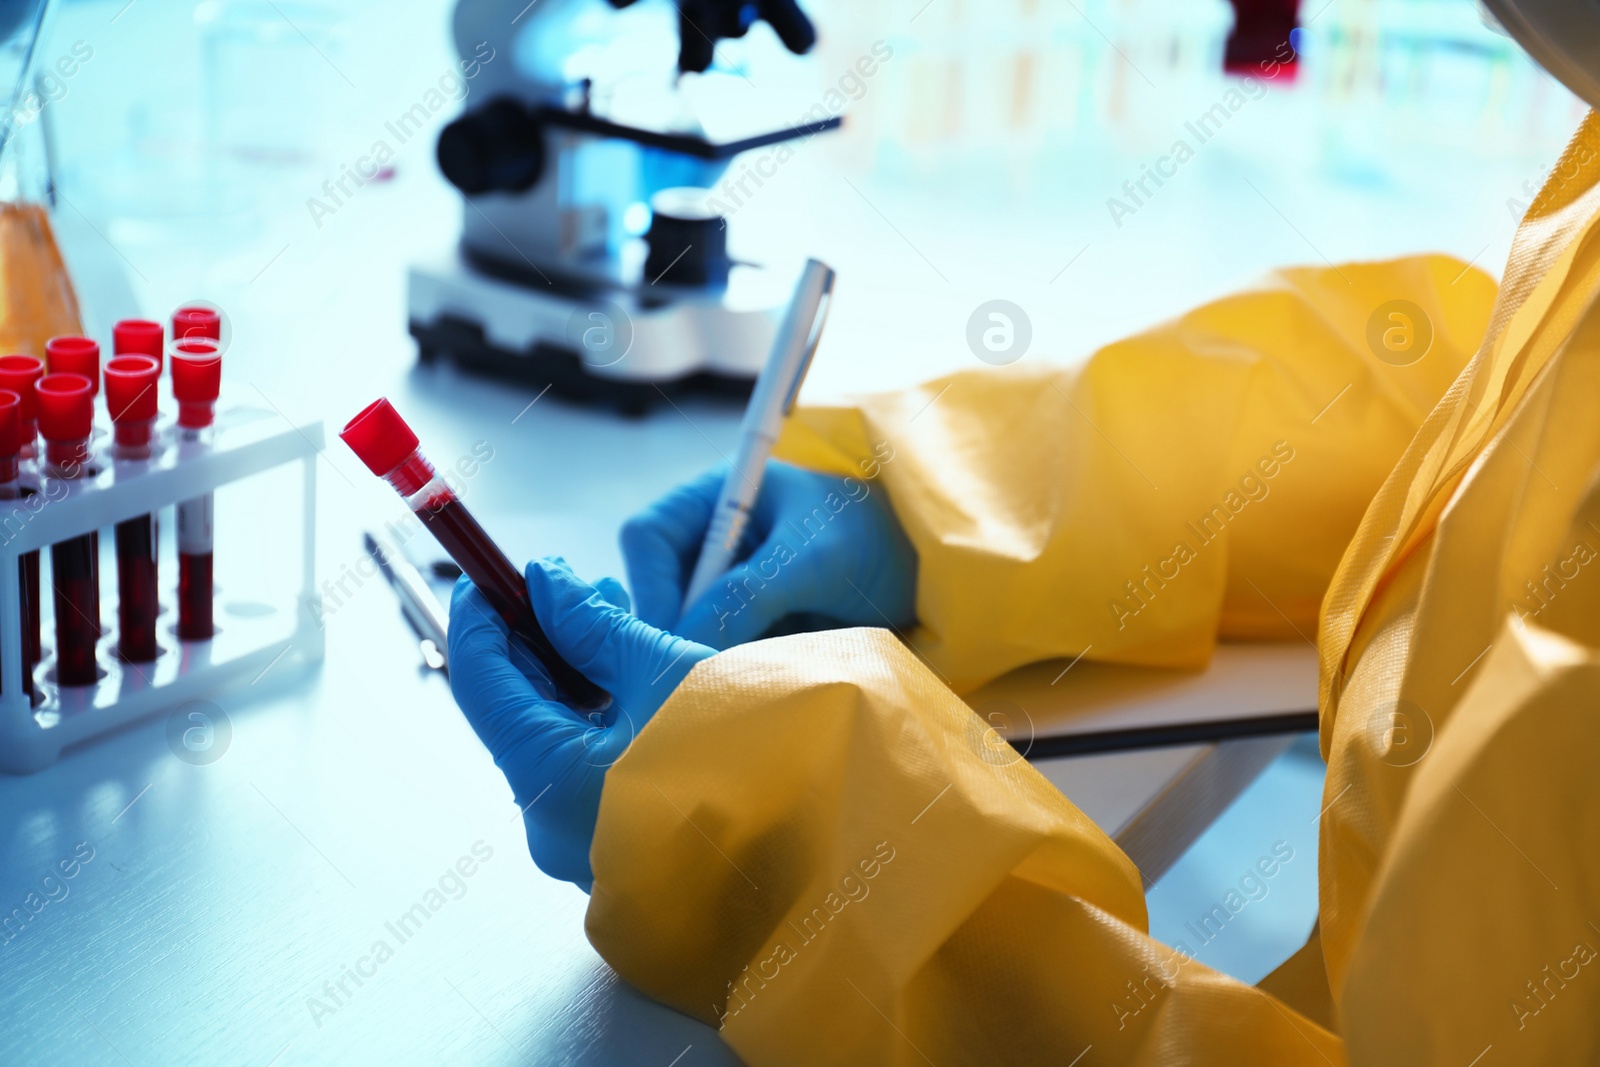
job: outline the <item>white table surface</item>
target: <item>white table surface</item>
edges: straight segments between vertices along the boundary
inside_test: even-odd
[[[1314,646],[1304,640],[1276,643],[1225,643],[1218,646],[1204,671],[1147,669],[1092,661],[1051,661],[1023,667],[968,694],[968,701],[983,714],[1008,723],[1015,718],[1015,736],[1006,734],[1015,747],[1027,752],[1036,740],[1129,730],[1154,730],[1194,723],[1259,720],[1289,712],[1316,712],[1318,660]]]

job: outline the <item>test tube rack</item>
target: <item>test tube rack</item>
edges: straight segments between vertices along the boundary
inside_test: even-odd
[[[304,662],[319,662],[325,649],[315,584],[316,461],[324,440],[321,421],[296,424],[274,412],[229,404],[224,389],[211,442],[201,450],[179,445],[170,414],[158,420],[151,459],[128,462],[97,454],[90,477],[56,483],[50,500],[30,510],[24,501],[0,501],[0,772],[28,775],[52,765],[65,748],[165,710],[214,695],[241,680],[249,681],[297,651]],[[164,596],[157,636],[163,652],[150,663],[122,663],[115,654],[116,583],[109,575],[102,578],[102,620],[106,628],[98,649],[99,681],[91,686],[63,687],[53,681],[53,653],[47,652],[35,672],[35,700],[24,691],[19,562],[26,553],[93,531],[108,531],[118,522],[157,512],[243,479],[296,463],[301,464],[302,564],[298,591],[287,580],[254,604],[251,613],[219,615],[215,636],[205,641],[181,641],[174,632],[171,599],[175,576],[163,573]],[[109,450],[110,431],[96,422],[96,451]],[[223,518],[223,525],[252,522],[248,514]],[[45,579],[40,595],[48,603],[51,585]],[[44,643],[53,643],[46,621]],[[176,532],[164,523],[165,538]]]

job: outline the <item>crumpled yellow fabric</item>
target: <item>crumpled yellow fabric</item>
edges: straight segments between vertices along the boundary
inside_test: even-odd
[[[46,342],[53,336],[82,334],[78,301],[44,207],[26,202],[0,202],[0,353],[22,353],[44,359]]]
[[[918,629],[907,636],[915,649],[961,692],[1022,664],[1062,656],[1154,666],[1193,667],[1204,665],[1217,637],[1311,640],[1323,592],[1365,508],[1422,421],[1478,345],[1496,289],[1484,274],[1446,256],[1425,256],[1386,262],[1278,271],[1256,286],[1096,352],[1082,368],[1019,365],[959,373],[912,390],[867,398],[856,405],[800,408],[779,442],[776,454],[800,465],[860,477],[863,458],[893,452],[878,476],[919,555]],[[1376,310],[1403,298],[1431,321],[1432,347],[1406,366],[1382,360],[1367,335]]]
[[[806,414],[786,453],[840,471],[885,437],[895,445],[879,476],[922,556],[921,627],[905,646],[881,630],[787,637],[731,650],[699,664],[608,775],[592,856],[591,941],[621,975],[650,995],[713,1023],[748,1064],[1433,1064],[1594,1062],[1600,1055],[1600,852],[1596,770],[1600,749],[1600,316],[1590,307],[1600,284],[1600,121],[1590,116],[1527,216],[1491,314],[1482,283],[1478,303],[1453,295],[1448,263],[1428,260],[1340,268],[1374,307],[1409,299],[1434,323],[1442,356],[1477,351],[1431,411],[1425,387],[1397,391],[1388,363],[1366,364],[1354,343],[1362,315],[1320,271],[1265,289],[1293,311],[1278,326],[1327,343],[1261,330],[1271,357],[1247,340],[1164,328],[1095,359],[1083,375],[962,375],[908,395]],[[1272,633],[1251,593],[1281,613],[1283,633],[1302,628],[1311,567],[1349,542],[1321,607],[1322,741],[1329,768],[1320,843],[1321,910],[1316,938],[1259,990],[1210,971],[1146,936],[1136,873],[1116,848],[1022,762],[1007,760],[948,688],[1066,648],[1130,662],[1195,662],[1218,632]],[[1162,527],[1227,486],[1235,466],[1296,428],[1302,432],[1274,487],[1229,518],[1225,536],[1146,594],[1136,619],[1096,620],[1104,577],[1146,561]],[[1206,436],[1178,399],[1220,416]],[[1164,401],[1138,409],[1140,381]],[[1300,470],[1317,483],[1288,491]]]
[[[1502,291],[1481,349],[1425,423],[1376,498],[1330,586],[1320,633],[1322,748],[1329,764],[1320,842],[1321,952],[1353,1062],[1393,1063],[1596,1062],[1600,1053],[1600,966],[1600,877],[1596,659],[1600,643],[1600,418],[1600,243],[1600,120],[1591,112],[1532,205],[1515,240]]]
[[[608,774],[591,859],[596,877],[586,922],[590,940],[623,978],[652,997],[719,1028],[725,1041],[750,1065],[1067,1064],[1092,1045],[1082,1063],[1184,1063],[1182,1049],[1205,1048],[1237,1065],[1340,1061],[1336,1040],[1292,1010],[1149,939],[1139,873],[1103,832],[1025,762],[992,745],[969,708],[887,631],[854,629],[770,640],[733,648],[699,664]]]

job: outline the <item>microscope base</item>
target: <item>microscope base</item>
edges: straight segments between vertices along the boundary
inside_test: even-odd
[[[531,349],[509,349],[487,341],[482,325],[448,314],[427,325],[411,320],[408,330],[418,343],[419,361],[427,365],[446,358],[471,373],[521,383],[540,390],[548,386],[553,395],[597,407],[612,408],[626,415],[642,415],[667,401],[689,396],[725,396],[741,402],[749,396],[754,379],[700,372],[674,380],[658,382],[601,378],[590,373],[571,349],[536,342]]]
[[[482,272],[455,254],[438,263],[411,267],[408,277],[409,332],[416,338],[422,363],[448,358],[472,372],[518,381],[581,402],[640,414],[668,400],[691,394],[746,398],[764,362],[791,287],[758,268],[737,267],[726,291],[653,287],[644,294],[626,290],[603,293],[531,286]],[[596,312],[617,320],[616,330],[628,339],[621,354],[584,355],[581,326]]]

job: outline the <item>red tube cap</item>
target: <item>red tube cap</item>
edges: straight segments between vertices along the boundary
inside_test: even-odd
[[[143,354],[156,359],[158,367],[163,363],[165,338],[163,326],[156,321],[140,319],[130,319],[117,322],[113,327],[113,355],[130,354]]]
[[[100,347],[94,340],[79,336],[60,336],[48,340],[46,347],[46,362],[49,373],[72,373],[81,375],[89,379],[96,395],[99,390],[100,358]]]
[[[14,459],[22,447],[20,407],[21,409],[21,396],[12,390],[0,390],[0,459]]]
[[[86,376],[73,373],[54,373],[40,378],[35,387],[38,400],[39,429],[46,441],[71,442],[87,439],[91,435],[93,416],[93,397],[92,384]]]
[[[386,398],[380,398],[366,407],[348,422],[340,435],[373,474],[384,477],[401,465],[419,446],[418,438]]]
[[[37,401],[35,385],[44,376],[44,365],[42,361],[32,356],[13,354],[0,357],[0,388],[17,393],[21,399],[20,418],[25,423],[37,419]]]
[[[180,426],[193,428],[211,425],[213,406],[219,395],[222,357],[214,339],[197,336],[176,342],[171,361],[173,397],[178,401],[178,422]]]
[[[221,318],[219,312],[213,308],[197,305],[180,307],[172,316],[172,334],[175,341],[193,337],[203,337],[221,341]]]
[[[152,356],[141,354],[125,354],[114,357],[105,364],[104,373],[107,408],[114,423],[146,421],[156,418],[158,394],[157,385],[161,366]]]

